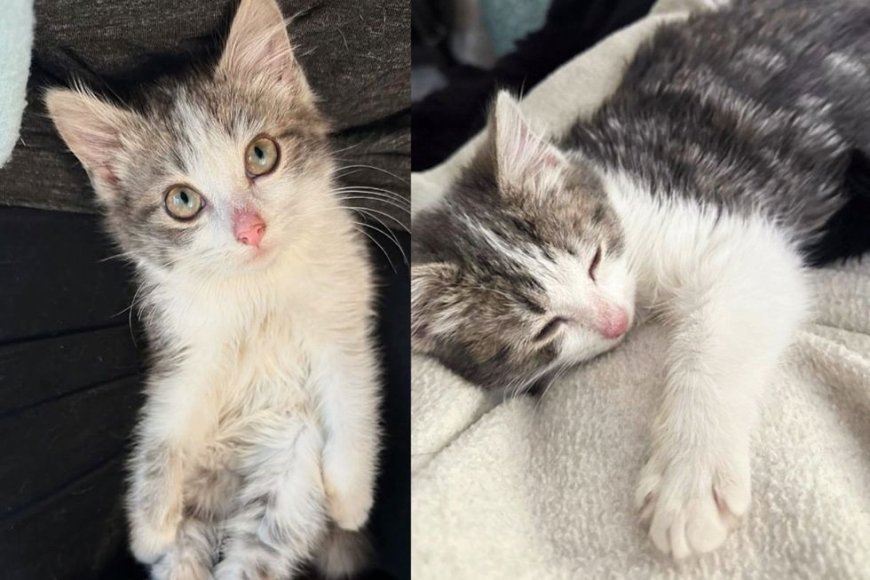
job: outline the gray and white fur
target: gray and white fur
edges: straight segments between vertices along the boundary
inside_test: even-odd
[[[84,90],[50,90],[45,101],[59,132],[89,173],[112,235],[136,268],[140,284],[137,300],[153,352],[144,408],[137,428],[127,501],[133,554],[159,579],[287,579],[311,560],[331,576],[345,576],[359,567],[365,544],[358,531],[366,522],[373,502],[379,440],[379,377],[372,338],[373,277],[365,243],[338,194],[326,123],[291,48],[283,17],[274,0],[241,0],[218,64],[211,70],[159,84],[147,90],[140,107],[122,107]]]
[[[764,386],[809,308],[810,294],[804,272],[856,195],[849,186],[850,158],[870,152],[870,4],[846,0],[745,0],[662,27],[633,58],[618,89],[590,119],[578,120],[566,134],[552,141],[538,134],[509,95],[501,94],[494,105],[485,142],[439,204],[419,214],[415,221],[412,284],[412,337],[414,349],[435,356],[460,375],[487,388],[518,392],[616,346],[642,309],[657,317],[670,331],[661,407],[653,423],[651,453],[637,489],[637,506],[656,547],[678,559],[718,548],[750,504],[749,440]]]

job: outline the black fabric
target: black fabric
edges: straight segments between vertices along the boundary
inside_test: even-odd
[[[129,447],[129,436],[142,400],[144,341],[128,308],[132,298],[129,268],[110,257],[114,251],[93,215],[14,208],[0,208],[0,371],[0,446],[4,454],[0,469],[0,556],[4,580],[95,579],[125,580],[144,577],[144,571],[128,554],[123,504],[124,464]],[[380,247],[371,244],[381,283],[378,334],[386,380],[382,421],[387,431],[376,505],[369,525],[376,550],[375,569],[367,578],[410,578],[410,442],[409,271],[398,249],[385,234],[373,234]],[[393,232],[407,255],[409,235]]]
[[[42,94],[47,87],[66,84],[77,77],[96,90],[123,96],[159,74],[216,60],[238,0],[212,0],[192,2],[141,0],[95,2],[88,0],[35,0],[36,28],[27,103],[19,142],[9,163],[0,172],[0,204],[72,211],[94,212],[93,196],[84,171],[62,145],[42,104]],[[406,0],[359,2],[355,0],[279,0],[285,15],[296,15],[289,28],[298,56],[328,118],[334,122],[337,155],[341,166],[362,165],[343,175],[347,183],[384,188],[398,193],[407,199],[410,150],[410,46],[410,3]],[[354,200],[386,213],[407,228],[410,217],[390,204]]]
[[[808,258],[813,265],[820,266],[833,262],[854,258],[861,259],[861,256],[870,250],[870,154],[854,148],[850,156],[850,160],[845,176],[846,190],[850,200],[826,224],[824,236],[809,253]]]
[[[449,86],[430,95],[412,107],[412,171],[421,171],[432,167],[443,161],[485,125],[487,107],[496,91],[502,88],[518,93],[527,92],[557,68],[606,36],[646,15],[653,4],[653,0],[554,0],[550,7],[544,26],[519,42],[515,51],[499,60],[492,70],[485,71],[469,66],[457,65],[446,71]]]

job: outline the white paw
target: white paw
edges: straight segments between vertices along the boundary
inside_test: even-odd
[[[658,549],[679,559],[698,553],[706,553],[718,548],[748,509],[750,502],[750,474],[748,449],[724,452],[708,451],[707,453],[655,452],[642,472],[636,498],[642,521],[649,522],[649,536]]]
[[[142,517],[135,517],[131,527],[131,551],[137,560],[146,564],[152,564],[169,551],[176,539],[179,522],[172,518],[164,518],[160,525],[154,525],[148,522]]]
[[[333,485],[326,478],[325,487],[329,517],[343,530],[356,531],[363,527],[368,519],[373,503],[373,491],[370,486],[358,486],[354,489],[342,489]]]

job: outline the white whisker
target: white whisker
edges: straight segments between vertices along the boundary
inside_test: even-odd
[[[367,216],[379,222],[384,229],[383,231],[378,229],[371,224],[366,224],[370,227],[383,234],[389,238],[396,246],[402,255],[403,261],[406,265],[410,263],[405,252],[400,243],[395,235],[386,224],[375,216]]]
[[[356,164],[340,167],[337,171],[341,172],[347,169],[351,169],[358,168],[368,169],[380,172],[391,176],[395,178],[404,183],[409,183],[407,180],[391,172],[378,167],[365,164]],[[336,159],[342,161],[350,161],[348,160]]]
[[[393,270],[394,273],[396,273],[396,269],[391,260],[388,253],[382,245],[370,235],[362,229],[357,230],[364,235],[376,245],[381,251]],[[354,222],[356,225],[364,227],[371,227],[366,224],[358,222]]]

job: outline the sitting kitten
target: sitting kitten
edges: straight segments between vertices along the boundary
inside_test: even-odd
[[[50,90],[45,101],[61,135],[87,170],[105,213],[109,230],[136,267],[140,281],[139,298],[154,357],[131,467],[128,509],[134,556],[151,566],[153,578],[194,579],[288,578],[307,560],[318,557],[328,573],[344,575],[354,566],[359,537],[339,530],[358,530],[367,520],[372,503],[378,447],[379,380],[371,334],[373,283],[366,247],[335,191],[335,166],[329,150],[327,127],[291,47],[281,13],[274,0],[242,0],[215,70],[156,87],[139,110],[118,107],[84,90]]]
[[[652,451],[637,488],[637,503],[655,546],[678,559],[720,546],[750,503],[750,436],[763,388],[806,313],[811,299],[803,267],[833,249],[824,240],[850,240],[852,254],[870,247],[866,213],[852,220],[853,235],[828,235],[850,210],[868,205],[850,189],[847,168],[856,151],[870,151],[870,6],[857,1],[749,1],[661,28],[633,59],[618,90],[590,120],[580,120],[555,144],[536,134],[509,95],[498,95],[484,144],[438,204],[415,217],[412,281],[412,333],[415,350],[431,354],[462,376],[487,388],[522,389],[618,345],[640,309],[650,310],[671,330],[661,408],[653,424]]]

